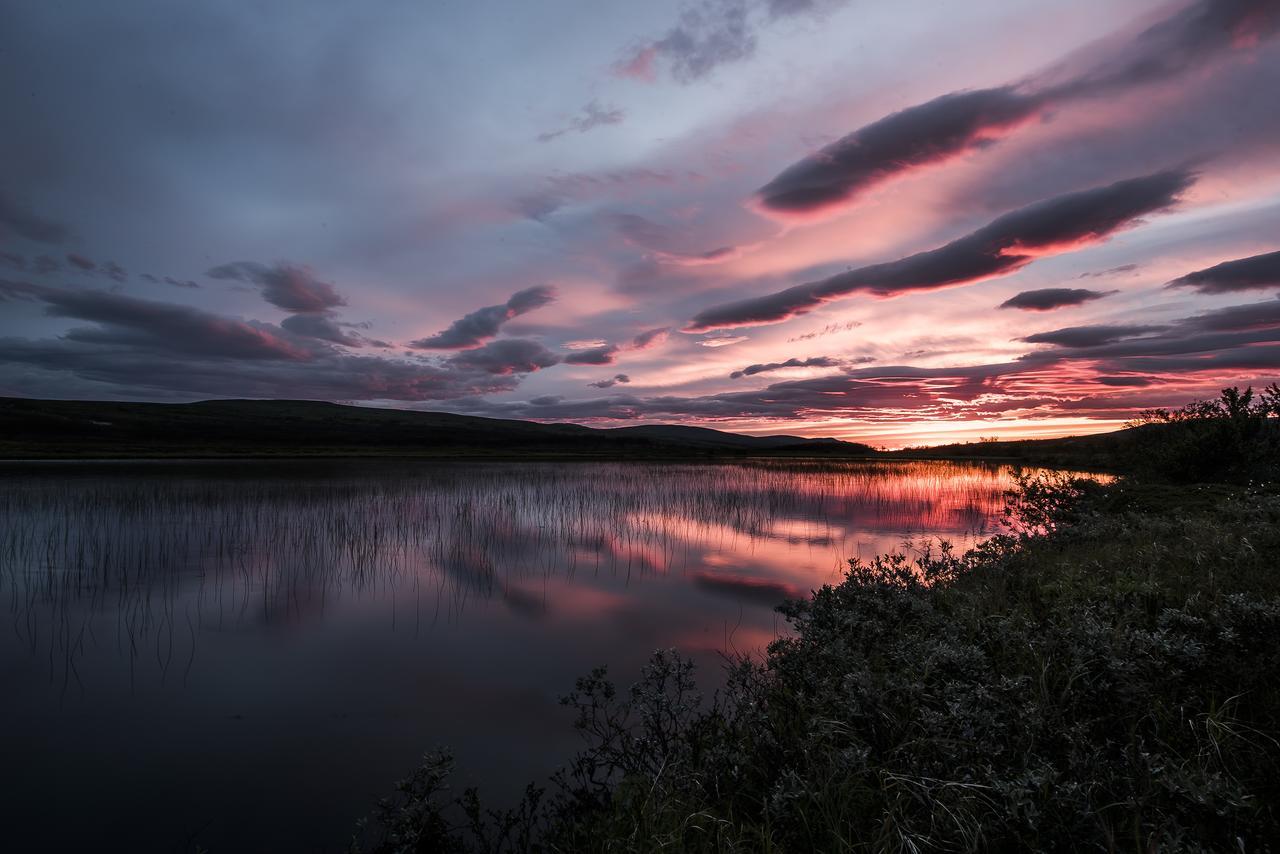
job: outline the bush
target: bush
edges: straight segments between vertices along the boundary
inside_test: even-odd
[[[589,745],[555,781],[554,796],[532,787],[516,811],[484,812],[474,791],[450,802],[440,759],[402,787],[402,800],[384,811],[385,838],[375,851],[885,851],[1269,851],[1280,834],[1280,592],[1274,556],[1280,543],[1280,498],[1270,492],[1235,488],[1175,489],[1123,481],[1104,487],[1059,479],[1024,480],[1010,503],[1010,531],[961,556],[944,545],[911,561],[899,554],[851,564],[845,581],[782,607],[793,632],[771,644],[763,660],[731,662],[725,687],[705,704],[694,692],[690,663],[670,651],[656,653],[637,686],[620,693],[601,669],[582,679],[567,698]]]
[[[1128,466],[1139,474],[1184,482],[1221,481],[1243,482],[1276,480],[1280,473],[1280,388],[1274,383],[1257,396],[1252,389],[1225,388],[1217,400],[1192,402],[1178,410],[1153,409],[1144,411],[1130,426],[1162,425],[1158,430],[1144,429],[1143,440],[1134,450]]]

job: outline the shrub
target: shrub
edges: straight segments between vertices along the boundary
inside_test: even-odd
[[[898,554],[850,563],[846,580],[781,608],[793,628],[759,659],[730,662],[724,688],[704,704],[693,689],[692,664],[670,651],[658,652],[631,691],[619,692],[602,669],[582,678],[566,700],[589,743],[555,782],[553,796],[532,787],[517,810],[484,812],[474,791],[450,802],[438,758],[402,787],[402,800],[385,808],[383,851],[886,851],[1268,851],[1280,835],[1280,590],[1274,556],[1280,543],[1280,498],[1268,491],[1233,488],[1177,489],[1121,481],[1105,487],[1062,479],[1025,479],[1010,500],[1010,532],[960,556],[944,544],[912,560]]]

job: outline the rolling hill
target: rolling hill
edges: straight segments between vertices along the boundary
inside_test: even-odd
[[[859,457],[874,453],[868,446],[836,440],[783,436],[758,437],[678,425],[650,425],[607,429],[406,410],[369,408],[314,401],[264,400],[218,400],[179,404],[0,398],[0,459],[83,458],[315,456],[508,457],[686,457],[760,455],[813,455]]]

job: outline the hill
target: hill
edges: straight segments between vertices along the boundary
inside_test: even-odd
[[[382,409],[309,401],[269,400],[219,400],[177,404],[0,398],[0,459],[79,458],[318,456],[508,457],[688,457],[766,455],[862,457],[874,453],[869,446],[836,440],[781,436],[756,437],[680,425],[651,425],[608,429],[395,409]]]

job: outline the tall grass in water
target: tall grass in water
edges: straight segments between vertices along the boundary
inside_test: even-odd
[[[450,758],[436,753],[379,809],[369,851],[786,851],[1271,851],[1280,837],[1280,542],[1280,495],[1252,487],[1178,487],[1037,480],[1025,482],[1010,506],[1012,530],[960,555],[945,549],[910,560],[898,555],[851,562],[847,579],[783,608],[795,632],[772,643],[763,661],[740,660],[729,667],[727,686],[706,704],[695,695],[689,662],[661,651],[631,691],[619,691],[600,670],[581,680],[565,702],[574,708],[587,745],[547,791],[533,788],[515,810],[486,810],[473,790],[455,798],[448,790]]]
[[[741,464],[362,464],[315,471],[316,464],[243,464],[230,473],[215,465],[22,465],[5,468],[0,496],[0,588],[19,640],[48,658],[53,675],[74,686],[85,645],[113,645],[134,664],[185,675],[195,660],[201,634],[242,624],[302,621],[324,613],[342,597],[379,597],[408,593],[416,605],[414,619],[459,620],[472,603],[511,594],[521,580],[603,573],[625,578],[696,568],[706,548],[748,549],[773,540],[808,544],[828,555],[832,566],[870,529],[903,534],[935,533],[974,538],[985,535],[1009,473],[1003,469],[935,463],[823,463],[769,461]],[[105,634],[100,616],[115,620]]]

